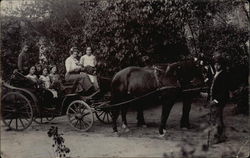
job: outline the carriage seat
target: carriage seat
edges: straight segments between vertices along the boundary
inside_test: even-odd
[[[68,95],[73,94],[72,91],[74,90],[72,90],[74,83],[74,81],[67,81],[63,80],[62,83],[62,87],[61,88],[64,93],[64,94]]]

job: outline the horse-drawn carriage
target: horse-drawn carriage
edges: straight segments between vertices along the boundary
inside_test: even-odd
[[[14,71],[9,82],[2,82],[2,89],[1,112],[1,117],[5,125],[10,129],[18,131],[24,130],[30,126],[34,122],[39,123],[43,123],[49,121],[58,116],[66,115],[68,119],[70,125],[74,128],[81,131],[86,131],[91,128],[94,121],[94,115],[103,123],[111,123],[111,116],[110,112],[103,109],[102,110],[97,108],[99,105],[104,103],[109,97],[104,95],[99,99],[97,99],[101,97],[95,97],[95,93],[89,96],[81,97],[77,94],[69,93],[66,92],[72,87],[72,83],[63,83],[63,90],[61,94],[56,98],[53,97],[52,93],[48,90],[38,86],[34,84],[28,79],[20,73],[18,71]]]
[[[167,119],[172,107],[178,96],[182,96],[183,100],[183,113],[181,121],[181,127],[189,127],[189,114],[191,107],[191,101],[192,97],[190,93],[199,92],[205,88],[201,84],[204,80],[200,65],[197,66],[197,62],[190,61],[186,61],[167,65],[163,65],[163,68],[149,68],[129,67],[122,70],[114,76],[109,88],[112,96],[105,96],[105,90],[102,90],[103,83],[100,84],[102,94],[96,97],[95,93],[89,96],[82,97],[77,94],[63,93],[57,98],[53,98],[53,95],[48,90],[37,87],[29,87],[25,86],[25,81],[20,82],[20,78],[27,80],[24,76],[18,72],[14,73],[10,83],[3,82],[3,92],[1,113],[2,113],[2,119],[5,125],[14,130],[23,130],[29,127],[33,121],[41,124],[46,118],[48,122],[57,116],[66,115],[71,126],[76,129],[83,131],[86,131],[92,127],[94,120],[94,115],[96,115],[97,119],[104,123],[109,123],[113,122],[113,128],[114,132],[117,132],[117,128],[116,121],[121,110],[123,124],[127,124],[126,120],[127,106],[134,104],[137,109],[138,126],[145,124],[143,116],[143,104],[162,104],[161,124],[159,131],[162,135],[165,128]],[[63,84],[63,89],[67,89],[68,83]],[[14,83],[16,78],[19,78],[18,83]]]

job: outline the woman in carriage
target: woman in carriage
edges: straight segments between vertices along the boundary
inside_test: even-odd
[[[80,73],[83,72],[85,70],[81,65],[77,58],[78,56],[78,50],[76,47],[72,47],[70,50],[70,56],[66,59],[65,64],[66,69],[65,80],[68,82],[73,82],[73,86],[72,91],[73,93],[77,93],[81,95],[89,95],[93,93],[94,92],[94,88],[89,77],[86,73]]]

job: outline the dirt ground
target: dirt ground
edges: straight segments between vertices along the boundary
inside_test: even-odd
[[[96,118],[92,128],[87,132],[79,132],[71,128],[71,126],[66,122],[66,116],[58,117],[50,123],[39,125],[34,123],[27,129],[21,132],[9,131],[8,132],[1,122],[1,154],[2,158],[55,158],[52,146],[52,139],[47,136],[47,132],[51,125],[57,126],[65,139],[65,145],[71,149],[70,157],[74,158],[87,157],[183,157],[186,153],[186,157],[196,156],[203,157],[238,157],[248,157],[250,149],[249,134],[250,130],[249,123],[249,117],[241,115],[233,116],[231,110],[233,105],[228,105],[225,110],[225,115],[226,133],[229,139],[224,143],[211,146],[208,151],[202,149],[202,145],[207,143],[207,133],[204,129],[208,119],[206,115],[209,110],[203,107],[204,102],[200,100],[193,103],[190,116],[190,120],[194,127],[189,130],[180,129],[179,125],[182,109],[182,104],[177,102],[172,110],[168,122],[166,135],[162,138],[158,136],[158,128],[160,120],[161,107],[144,111],[145,119],[148,124],[148,128],[140,128],[136,127],[136,112],[128,112],[128,121],[130,129],[128,133],[121,132],[119,137],[113,135],[111,125],[107,125],[100,123]]]

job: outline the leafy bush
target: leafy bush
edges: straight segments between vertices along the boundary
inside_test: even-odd
[[[215,49],[221,49],[225,52],[231,63],[235,64],[242,63],[247,63],[248,59],[245,43],[248,37],[246,31],[229,25],[223,26],[215,26],[210,24],[212,19],[219,13],[228,12],[233,6],[232,2],[227,0],[225,9],[223,9],[224,3],[211,2],[168,0],[141,0],[137,1],[129,0],[115,0],[89,1],[73,0],[75,1],[62,0],[52,1],[54,0],[38,1],[27,2],[17,9],[3,8],[4,11],[8,12],[2,19],[2,27],[1,31],[2,37],[2,54],[3,78],[8,79],[13,69],[17,68],[17,58],[24,40],[31,43],[31,65],[38,62],[38,42],[41,37],[45,37],[46,45],[49,50],[47,54],[50,64],[55,64],[58,66],[60,75],[65,73],[64,61],[69,56],[68,52],[72,46],[76,46],[84,53],[87,46],[91,46],[99,62],[98,66],[100,74],[110,76],[122,68],[132,65],[143,65],[143,57],[148,56],[153,63],[178,61],[183,56],[188,56],[190,49],[196,49],[196,53],[202,53],[209,59]],[[188,24],[192,32],[194,44],[190,46],[188,45],[185,31]]]

